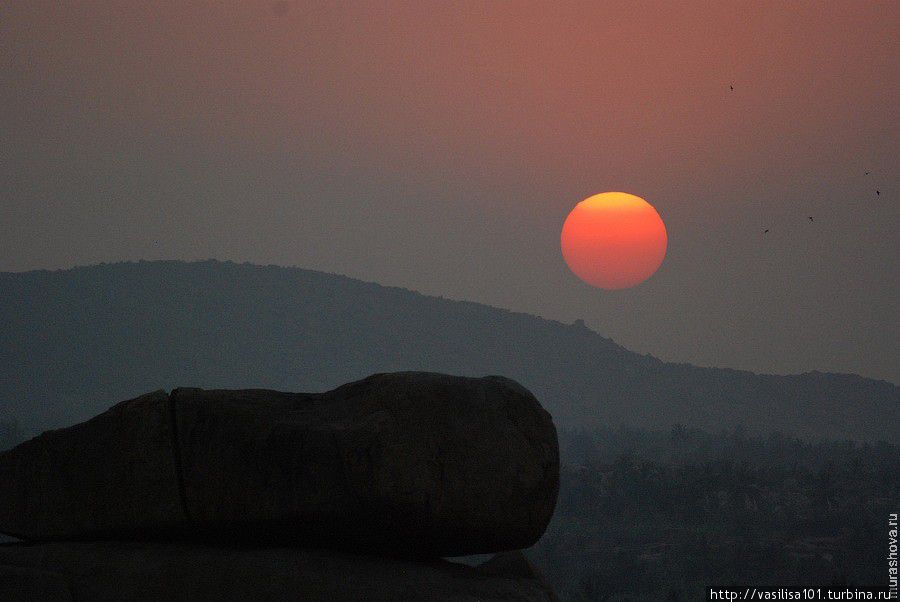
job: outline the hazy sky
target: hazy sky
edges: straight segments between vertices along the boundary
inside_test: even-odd
[[[577,318],[631,349],[671,360],[774,372],[850,371],[900,382],[898,261],[900,216],[900,2],[581,2],[366,3],[358,2],[53,2],[0,0],[0,271],[51,268],[141,258],[213,258],[300,266],[571,321]],[[567,271],[559,249],[559,231],[569,210],[584,197],[609,189],[637,193],[657,207],[669,230],[668,256],[657,274],[638,288],[610,293],[589,288]]]

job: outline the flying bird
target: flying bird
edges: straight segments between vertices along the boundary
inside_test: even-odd
[[[808,216],[808,218],[812,223],[814,220],[812,216]]]
[[[734,91],[734,87],[732,83],[730,86],[730,90],[733,91]]]
[[[865,175],[869,175],[870,173],[870,171],[865,171]]]
[[[769,229],[765,229],[764,231],[764,235],[765,234],[769,233]]]
[[[880,197],[880,190],[876,190],[876,195],[879,195]]]

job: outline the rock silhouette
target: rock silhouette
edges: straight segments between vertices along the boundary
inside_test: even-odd
[[[559,486],[559,462],[556,432],[549,415],[526,389],[503,377],[466,378],[427,373],[378,374],[322,394],[282,393],[273,391],[177,389],[170,394],[156,392],[126,401],[85,423],[44,434],[0,455],[0,531],[27,540],[169,540],[329,547],[352,551],[410,557],[454,556],[517,549],[532,545],[542,534],[552,514]]]
[[[154,602],[161,600],[213,600],[218,601],[273,600],[327,600],[331,602],[358,601],[436,600],[485,601],[514,600],[551,602],[556,599],[551,590],[537,580],[510,574],[500,574],[441,560],[421,562],[375,556],[364,556],[322,549],[296,548],[241,548],[143,542],[65,542],[22,546],[0,546],[0,599],[60,602],[72,600]]]

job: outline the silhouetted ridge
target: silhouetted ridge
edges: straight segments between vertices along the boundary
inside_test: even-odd
[[[455,301],[303,269],[209,261],[192,263],[163,261],[99,265],[68,270],[0,274],[0,420],[14,418],[29,432],[78,422],[110,406],[114,401],[162,386],[170,388],[187,381],[208,388],[256,387],[283,390],[323,391],[373,373],[415,370],[467,375],[504,374],[524,384],[543,402],[561,427],[615,426],[622,424],[664,429],[678,422],[714,432],[743,424],[750,430],[783,432],[802,436],[899,441],[893,425],[900,421],[900,395],[895,384],[848,375],[812,373],[790,376],[757,375],[750,372],[667,363],[628,351],[581,325],[569,325],[469,302]]]

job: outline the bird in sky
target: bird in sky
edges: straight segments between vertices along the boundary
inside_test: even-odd
[[[815,219],[811,216],[808,216],[808,218],[812,223],[814,220]]]
[[[870,171],[865,171],[865,175],[869,175],[870,173]]]
[[[764,235],[765,234],[769,233],[769,229],[765,229],[764,231]]]
[[[880,190],[876,190],[876,195],[879,195],[880,197]]]
[[[733,91],[734,91],[734,87],[732,83],[730,86],[730,90]]]

